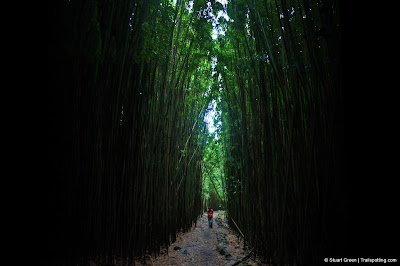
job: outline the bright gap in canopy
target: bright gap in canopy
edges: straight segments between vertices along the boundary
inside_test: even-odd
[[[216,125],[214,123],[217,118],[216,119],[217,110],[216,112],[217,102],[214,98],[209,104],[206,112],[204,118],[204,122],[206,123],[208,130],[209,134],[214,134],[214,133],[222,124],[221,120],[220,122],[219,120]],[[215,138],[217,139],[219,138],[218,133],[215,133]]]

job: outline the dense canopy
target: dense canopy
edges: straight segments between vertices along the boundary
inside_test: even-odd
[[[150,254],[157,255],[174,240],[179,230],[187,231],[207,207],[227,210],[232,228],[240,228],[248,245],[264,260],[279,263],[303,263],[307,260],[318,260],[329,250],[329,255],[340,251],[339,239],[342,232],[335,228],[343,222],[340,216],[343,197],[338,191],[343,184],[341,155],[343,151],[342,135],[343,109],[342,93],[341,20],[339,2],[330,0],[232,0],[225,1],[191,0],[136,0],[126,1],[92,0],[76,1],[52,1],[50,8],[51,30],[49,43],[51,103],[54,111],[55,153],[54,161],[57,170],[51,182],[50,201],[52,233],[49,237],[51,261],[56,264],[70,263],[93,258],[106,262],[115,256],[130,261]]]

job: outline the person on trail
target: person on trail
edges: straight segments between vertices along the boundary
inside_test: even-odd
[[[210,228],[212,228],[213,218],[213,209],[208,208],[210,209],[207,210],[208,216],[209,229]]]

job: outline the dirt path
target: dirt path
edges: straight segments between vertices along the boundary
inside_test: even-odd
[[[153,258],[146,261],[148,265],[231,265],[249,253],[243,250],[243,241],[239,241],[238,237],[232,233],[229,229],[223,213],[216,211],[214,215],[213,229],[208,227],[207,213],[204,213],[197,222],[197,226],[192,228],[191,231],[184,234],[179,233],[176,242],[171,245],[167,254],[161,256],[155,259]],[[254,261],[250,259],[238,265],[260,265],[258,259]]]

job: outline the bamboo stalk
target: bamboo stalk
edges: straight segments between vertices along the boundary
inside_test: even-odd
[[[232,217],[231,219],[236,227],[239,231],[240,233],[243,237],[244,238],[246,237],[244,235],[236,223]]]

